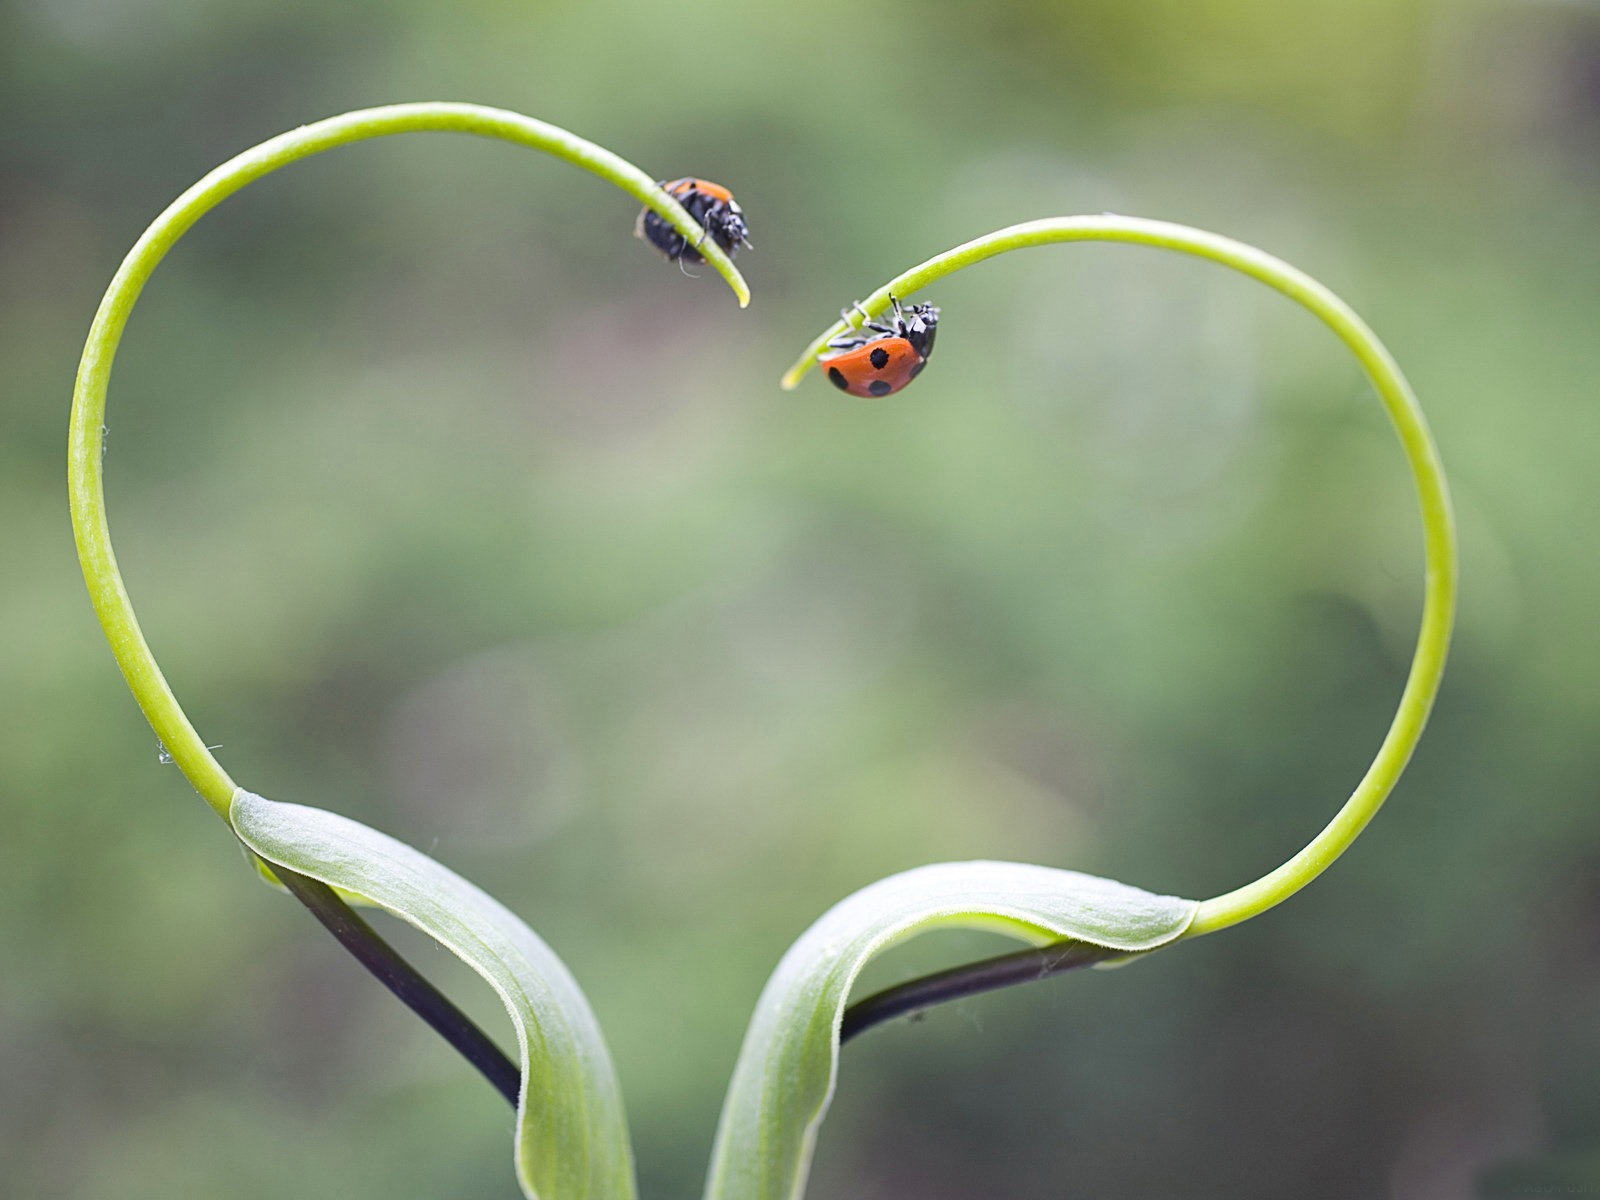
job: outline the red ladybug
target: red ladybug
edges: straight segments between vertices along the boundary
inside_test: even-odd
[[[833,385],[852,395],[864,397],[882,397],[901,390],[922,372],[933,348],[940,309],[928,304],[916,304],[903,309],[897,299],[890,294],[893,316],[890,326],[865,320],[860,330],[841,335],[828,343],[837,353],[822,357],[819,361]]]
[[[727,188],[703,179],[686,177],[669,182],[662,181],[661,186],[676,199],[716,243],[731,256],[739,246],[750,246],[743,211]],[[640,214],[635,226],[635,235],[650,242],[671,260],[696,264],[705,261],[696,244],[692,244],[667,221],[652,209],[646,208]]]

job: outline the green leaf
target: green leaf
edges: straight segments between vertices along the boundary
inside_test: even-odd
[[[524,1194],[533,1200],[631,1200],[636,1194],[632,1155],[618,1082],[596,1020],[577,983],[551,949],[515,915],[477,887],[411,847],[344,817],[304,806],[274,802],[240,789],[232,800],[229,817],[239,838],[261,858],[370,900],[433,937],[479,973],[496,990],[515,1026],[522,1072],[515,1141],[515,1170]]]
[[[927,866],[886,878],[848,897],[820,918],[787,952],[763,991],[743,1045],[720,1120],[705,1200],[797,1200],[802,1195],[818,1130],[836,1087],[840,1023],[853,982],[869,959],[892,945],[934,928],[987,928],[1038,945],[1070,938],[1125,952],[1149,951],[1181,936],[1198,906],[1192,901],[1149,893],[1117,882],[1075,872],[1020,864],[981,861]]]

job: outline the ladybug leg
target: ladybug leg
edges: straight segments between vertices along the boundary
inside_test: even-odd
[[[709,228],[703,216],[696,216],[690,209],[690,215],[695,217],[696,221],[701,227],[701,234],[694,244],[694,248],[698,252],[702,247],[709,232]],[[700,194],[697,184],[691,184],[684,194],[681,202],[687,211],[689,209],[689,203]]]
[[[707,232],[703,217],[697,215],[691,207],[693,200],[701,194],[696,183],[692,183],[680,193],[673,193],[673,197],[685,210],[701,227],[701,236],[692,244],[697,253],[705,240]],[[679,257],[690,245],[687,239],[678,234],[681,244],[675,258]]]
[[[672,241],[673,251],[670,256],[679,268],[680,273],[690,278],[698,278],[694,274],[688,271],[684,263],[684,258],[690,247],[688,239],[681,234],[675,234]]]
[[[852,302],[852,309],[862,317],[861,330],[871,330],[881,334],[894,334],[894,330],[880,323],[873,321],[860,302]],[[849,310],[842,310],[841,315],[848,323],[850,319]],[[863,342],[870,339],[862,338]]]
[[[840,318],[847,328],[842,333],[829,341],[830,348],[839,349],[852,349],[864,343],[867,339],[862,336],[859,329],[851,327],[852,317],[851,308],[840,309]]]
[[[891,293],[890,298],[892,306],[894,328],[888,332],[901,337],[907,336],[909,325],[905,315],[905,310],[896,297]],[[915,314],[917,310],[914,305],[910,311]]]
[[[863,317],[863,327],[865,323],[866,314],[861,308],[858,302],[852,302],[853,305],[840,309],[840,319],[846,327],[846,334],[858,331],[862,326],[853,326],[854,318],[852,309]]]

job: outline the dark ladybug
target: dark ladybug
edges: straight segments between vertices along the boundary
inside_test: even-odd
[[[744,214],[728,189],[704,179],[688,177],[660,184],[730,257],[739,246],[750,246]],[[641,211],[634,233],[651,243],[671,260],[696,264],[705,261],[697,246],[692,244],[667,221],[651,208]]]
[[[892,321],[887,325],[865,320],[860,330],[852,331],[831,340],[827,345],[837,352],[821,358],[818,362],[834,385],[852,395],[864,397],[882,397],[901,390],[920,374],[932,352],[940,309],[928,304],[915,304],[904,309],[891,293]]]

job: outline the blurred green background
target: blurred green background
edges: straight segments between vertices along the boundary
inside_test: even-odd
[[[712,274],[690,280],[628,236],[635,207],[609,186],[546,157],[464,137],[410,136],[344,149],[268,178],[205,219],[159,271],[130,327],[110,396],[109,504],[121,560],[151,642],[198,727],[246,786],[356,816],[434,853],[524,914],[571,964],[599,1011],[625,1082],[646,1198],[697,1196],[720,1097],[756,993],[788,943],[833,900],[891,871],[943,858],[1018,857],[1207,897],[1272,868],[1322,825],[1361,774],[1393,711],[1419,613],[1420,533],[1400,452],[1357,368],[1310,317],[1227,271],[1131,248],[1061,247],[1005,258],[937,289],[945,319],[934,369],[893,401],[850,401],[816,378],[784,395],[775,378],[842,305],[928,255],[1007,222],[1105,209],[1201,224],[1279,253],[1342,292],[1389,342],[1425,402],[1455,487],[1465,551],[1462,618],[1446,690],[1413,769],[1370,833],[1315,887],[1263,919],[1125,971],[1068,976],[881,1029],[848,1048],[811,1195],[866,1197],[1446,1198],[1600,1188],[1600,635],[1594,531],[1600,329],[1600,7],[1585,3],[1211,0],[757,5],[41,0],[0,8],[0,562],[0,1194],[9,1197],[512,1197],[507,1113],[499,1099],[241,860],[225,831],[159,756],[94,623],[71,550],[62,469],[70,381],[93,308],[124,250],[169,199],[226,156],[303,121],[393,99],[471,99],[565,124],[663,177],[697,173],[732,185],[753,224],[746,313]],[[876,966],[867,987],[1001,947],[957,936],[919,941]],[[487,992],[433,947],[395,936],[498,1034],[506,1028]]]

